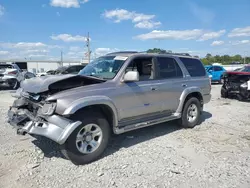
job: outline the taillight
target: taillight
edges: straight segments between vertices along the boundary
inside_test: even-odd
[[[10,75],[16,75],[17,73],[17,71],[12,71],[7,73]]]

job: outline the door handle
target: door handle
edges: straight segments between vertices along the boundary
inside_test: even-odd
[[[187,87],[187,84],[182,84],[182,87]]]
[[[153,87],[151,87],[152,92],[153,91],[157,90],[157,88]]]

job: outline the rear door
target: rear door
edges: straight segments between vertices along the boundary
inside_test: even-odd
[[[179,100],[182,93],[185,88],[186,84],[184,81],[183,76],[184,78],[183,73],[179,65],[175,59],[171,57],[167,57],[161,56],[163,57],[157,57],[157,74],[156,72],[157,77],[156,78],[158,82],[157,85],[157,99],[159,104],[160,102],[162,111],[167,111],[171,114],[175,112],[176,112],[177,109],[179,104]]]

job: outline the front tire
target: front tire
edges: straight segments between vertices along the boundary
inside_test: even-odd
[[[66,158],[70,160],[76,165],[81,165],[85,164],[90,163],[98,159],[103,153],[107,147],[109,141],[111,129],[109,124],[105,117],[100,113],[90,113],[86,112],[88,113],[84,113],[84,117],[81,117],[82,114],[77,115],[75,119],[82,121],[82,124],[77,128],[72,133],[67,140],[62,146],[62,153]]]
[[[179,120],[179,124],[184,128],[194,128],[198,123],[199,125],[201,113],[201,104],[199,100],[197,98],[193,97],[189,99],[188,99],[184,105],[184,106],[181,119]]]

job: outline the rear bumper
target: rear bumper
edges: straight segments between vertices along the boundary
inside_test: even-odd
[[[27,111],[29,110],[19,109],[15,109],[15,111],[12,107],[8,112],[8,122],[18,130],[17,133],[20,134],[30,134],[43,136],[48,138],[58,143],[59,144],[64,144],[64,143],[72,132],[82,123],[79,121],[75,121],[75,122],[57,115],[53,115],[49,117],[43,118],[36,117],[32,117],[32,114]]]

